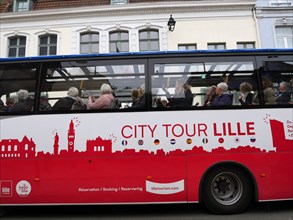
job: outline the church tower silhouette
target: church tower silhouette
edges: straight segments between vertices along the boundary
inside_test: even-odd
[[[56,155],[57,157],[59,150],[59,136],[57,132],[56,133],[54,139],[54,146],[53,144],[54,150],[54,155]]]
[[[74,151],[74,147],[75,133],[74,124],[72,120],[71,121],[69,125],[68,136],[68,153],[73,153]]]

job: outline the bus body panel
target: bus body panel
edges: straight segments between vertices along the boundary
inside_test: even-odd
[[[24,204],[121,203],[182,202],[199,200],[199,186],[205,172],[211,167],[219,163],[239,164],[249,171],[255,180],[259,200],[271,200],[292,198],[292,154],[293,148],[292,141],[292,109],[266,109],[260,110],[252,109],[247,111],[235,110],[197,111],[172,112],[114,113],[71,114],[65,115],[61,114],[8,117],[1,117],[1,151],[0,173],[1,193],[0,200],[1,204]]]

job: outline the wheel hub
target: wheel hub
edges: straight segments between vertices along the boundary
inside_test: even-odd
[[[216,185],[216,189],[217,189],[219,193],[223,193],[224,194],[228,191],[230,191],[230,186],[231,182],[226,178],[222,179],[221,177],[219,181],[215,181]]]
[[[240,180],[235,174],[231,173],[221,173],[216,176],[215,177],[212,182],[212,188],[211,188],[214,199],[218,202],[224,205],[231,205],[236,203],[242,195],[243,186],[242,185]]]

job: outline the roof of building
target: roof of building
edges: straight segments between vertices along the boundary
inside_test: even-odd
[[[77,0],[34,0],[32,10],[43,10],[47,9],[64,8],[82,7],[95,6],[109,5],[111,4],[111,0],[81,0],[83,1]],[[2,0],[0,3],[0,13],[12,12],[13,6],[13,0]],[[143,3],[160,2],[178,2],[178,0],[129,0],[127,4]],[[193,1],[191,0],[182,0],[185,1]]]

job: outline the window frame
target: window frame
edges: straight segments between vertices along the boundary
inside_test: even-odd
[[[129,52],[130,45],[129,36],[129,31],[127,30],[116,30],[109,32],[109,52],[111,53],[128,52]],[[127,43],[128,47],[127,52],[126,50],[122,50],[121,45],[121,44],[125,44],[123,43]],[[118,34],[118,38],[117,40],[113,40],[111,39],[111,35],[115,35],[113,34]],[[121,35],[127,33],[128,38],[127,39],[123,39]],[[114,44],[115,44],[115,51],[113,50],[111,50],[111,45]]]
[[[86,31],[88,32],[84,32],[80,33],[80,54],[86,54],[99,53],[100,39],[99,40],[100,36],[100,33],[98,32],[90,31]],[[82,45],[88,45],[89,49],[89,51],[84,53],[82,51]],[[82,42],[82,36],[84,36],[85,35],[89,35],[89,41],[86,41]],[[98,44],[97,46],[98,51],[97,52],[93,52],[93,44]],[[98,35],[98,41],[93,41],[92,39],[94,38],[92,38],[94,34]]]
[[[138,89],[143,84],[147,85],[147,64],[146,59],[126,59],[110,60],[104,59],[100,60],[92,59],[72,59],[64,61],[57,61],[42,65],[42,74],[40,88],[40,96],[46,96],[49,100],[52,106],[60,98],[66,96],[67,90],[68,88],[73,86],[79,89],[81,97],[86,104],[88,100],[88,96],[95,96],[96,98],[100,95],[99,91],[100,87],[103,83],[109,83],[111,86],[119,102],[123,108],[119,109],[97,109],[77,110],[65,111],[68,112],[94,112],[133,111],[146,109],[146,102],[143,107],[135,108],[127,108],[124,106],[131,102],[131,89]],[[66,71],[60,72],[60,75],[48,73],[48,69],[54,69],[54,66]],[[53,110],[49,113],[63,113],[57,110]],[[79,68],[82,72],[76,74],[74,69],[75,67],[77,72]],[[127,68],[128,66],[133,66],[133,72]],[[95,72],[90,72],[89,69],[91,69]],[[46,90],[47,88],[51,88],[51,90]],[[127,70],[124,74],[123,70]],[[130,82],[125,84],[127,80]],[[118,68],[122,67],[121,70]]]
[[[39,40],[38,44],[38,48],[39,52],[38,53],[40,56],[44,56],[57,55],[58,36],[57,34],[42,34],[44,35],[39,35],[38,40]],[[42,37],[47,37],[47,43],[45,44],[41,44],[41,38],[44,38]],[[51,43],[51,37],[56,37],[56,43]],[[56,50],[55,54],[50,54],[50,49],[54,48],[55,46],[55,52]],[[46,54],[41,54],[41,48],[46,48]]]
[[[291,28],[293,33],[293,25],[285,25],[287,26],[282,25],[279,25],[275,26],[275,37],[276,47],[281,48],[290,48],[288,44],[288,43],[290,40],[290,38],[293,43],[293,36],[289,34],[290,35],[286,35],[280,36],[278,34],[278,30],[287,28]],[[280,40],[283,42],[284,46],[280,46],[278,43],[279,39]]]
[[[248,42],[240,41],[242,42],[237,42],[237,49],[255,49],[255,42]],[[239,48],[239,44],[240,45],[244,46],[241,48]],[[254,47],[248,47],[249,44],[253,46]]]
[[[10,57],[25,57],[26,55],[26,49],[27,37],[25,36],[20,35],[18,36],[14,36],[8,37],[8,52],[7,56]],[[16,55],[14,56],[10,56],[10,50],[12,49],[16,49]],[[15,46],[14,44],[13,46],[10,44],[12,39],[16,39],[17,42]],[[21,38],[24,38],[25,42],[25,44],[23,45],[20,44]],[[20,56],[20,49],[24,49],[24,55],[22,56]]]
[[[269,0],[269,6],[276,7],[285,7],[292,6],[292,0]]]
[[[211,63],[216,62],[222,63],[231,62],[235,63],[240,62],[250,62],[254,67],[250,70],[241,70],[237,72],[231,66],[231,70],[226,71],[217,70],[211,73],[212,65],[209,70],[205,68],[204,69],[203,75],[206,75],[207,79],[212,76],[207,75],[216,74],[214,75],[220,74],[224,77],[225,74],[233,73],[239,73],[239,80],[237,75],[235,78],[238,80],[232,81],[228,84],[230,92],[233,92],[233,101],[231,106],[220,106],[208,107],[201,105],[196,105],[197,99],[204,95],[204,94],[193,92],[194,87],[192,90],[193,95],[196,94],[194,97],[193,104],[191,107],[168,108],[162,110],[169,110],[167,111],[177,110],[181,110],[199,109],[197,110],[206,109],[217,109],[221,108],[225,109],[252,108],[258,108],[261,106],[259,104],[250,106],[242,106],[237,102],[238,98],[240,81],[242,73],[251,73],[250,75],[251,83],[253,83],[254,91],[259,91],[258,83],[257,66],[255,61],[254,56],[243,56],[235,57],[231,56],[219,57],[211,57],[205,56],[204,60],[199,57],[191,57],[169,58],[150,59],[150,66],[155,68],[150,70],[149,71],[151,75],[152,81],[156,78],[159,79],[158,75],[160,74],[155,69],[156,64],[166,64],[175,65],[180,64],[203,63]],[[168,75],[174,79],[177,77],[182,78],[181,73],[177,72],[170,72],[165,74],[165,76],[160,76],[166,79]],[[155,99],[158,95],[151,93],[152,107],[153,110],[161,110],[163,109],[158,109],[156,105],[154,107]],[[193,73],[184,72],[183,77],[187,76],[191,77]],[[149,91],[157,91],[157,87],[153,87],[153,82],[150,86],[151,90]],[[222,76],[219,76],[217,81],[210,81],[216,84],[220,82]],[[235,83],[239,83],[236,87],[234,85],[230,87],[230,83]],[[161,97],[165,99],[164,93]],[[194,74],[201,74],[200,70],[199,72]],[[172,88],[169,92],[170,92],[172,96]],[[155,83],[162,85],[162,83]],[[175,84],[173,81],[173,87]],[[207,84],[206,86],[212,86]],[[205,78],[202,79],[205,80]]]
[[[111,0],[110,4],[113,5],[127,4],[128,4],[128,0]]]
[[[141,52],[156,51],[160,51],[160,33],[158,29],[152,28],[147,28],[145,29],[139,30],[139,51]],[[158,50],[152,50],[151,47],[152,42],[157,42]],[[141,47],[141,43],[142,43],[145,42],[147,43],[147,50],[142,50]],[[141,35],[142,32],[147,32],[147,38],[145,39],[141,39],[140,35]],[[158,37],[159,38],[152,38],[151,36],[151,32],[156,32]]]
[[[178,50],[197,50],[197,44],[195,43],[193,44],[178,44]],[[185,47],[185,49],[179,49],[179,47]],[[189,49],[189,47],[193,47],[196,49]]]
[[[19,12],[28,11],[32,8],[32,4],[33,4],[31,0],[14,0],[13,3],[13,11],[15,12]],[[20,11],[19,9],[21,8],[19,7],[22,2],[23,4],[26,3],[27,5],[27,7],[22,7]]]
[[[226,43],[224,42],[221,42],[217,43],[207,43],[207,49],[209,50],[225,50],[226,48]],[[219,46],[223,46],[225,48],[218,49]],[[213,46],[213,48],[211,48],[213,49],[209,48],[209,46]]]
[[[2,89],[2,93],[0,98],[13,98],[15,104],[17,101],[17,92],[21,89],[27,90],[29,93],[29,97],[34,99],[31,100],[32,108],[31,110],[23,111],[14,111],[10,112],[10,111],[3,113],[6,114],[17,114],[21,115],[32,114],[36,111],[35,107],[37,106],[36,101],[38,98],[38,94],[37,92],[38,88],[38,84],[40,69],[40,63],[35,62],[29,63],[31,62],[17,63],[7,64],[0,71],[4,71],[1,73],[0,84],[3,84]],[[15,74],[9,74],[13,72]]]

